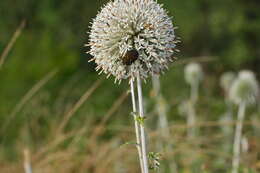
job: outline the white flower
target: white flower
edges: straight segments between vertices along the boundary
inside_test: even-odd
[[[220,85],[224,90],[227,94],[228,93],[231,86],[236,76],[235,75],[233,72],[225,72],[225,73],[221,75],[220,80]]]
[[[196,85],[200,84],[199,83],[203,78],[203,73],[202,69],[200,65],[196,63],[191,63],[187,65],[186,66],[184,70],[185,79],[187,83],[193,86]]]
[[[255,103],[258,95],[259,90],[257,81],[253,72],[246,70],[239,72],[238,78],[233,82],[233,83],[230,89],[230,97],[233,102],[237,104],[239,104],[243,102],[247,104],[251,104]]]
[[[173,59],[173,55],[175,51],[175,44],[177,43],[171,18],[167,16],[167,12],[158,4],[152,0],[115,0],[108,3],[95,18],[91,27],[90,38],[90,43],[91,49],[89,53],[95,58],[91,59],[96,62],[97,66],[96,70],[100,70],[109,76],[112,74],[118,80],[136,77],[139,72],[141,78],[145,78],[156,73],[157,74],[163,71]]]

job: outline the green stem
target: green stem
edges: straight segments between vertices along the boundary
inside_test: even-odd
[[[240,148],[242,132],[244,117],[245,116],[246,104],[244,102],[239,105],[238,118],[236,123],[236,127],[234,140],[233,151],[232,169],[232,173],[238,173],[240,158]]]
[[[140,164],[141,170],[142,173],[144,173],[144,169],[142,155],[141,145],[140,136],[140,126],[137,120],[137,116],[136,112],[137,112],[136,106],[135,95],[134,85],[134,81],[132,78],[130,81],[131,93],[132,99],[133,111],[135,123],[135,129],[136,137],[137,145],[136,145],[138,152]]]
[[[141,138],[141,144],[143,160],[144,172],[145,173],[149,173],[148,165],[147,152],[146,135],[144,126],[144,122],[143,124],[140,124]],[[138,98],[139,104],[139,109],[140,117],[144,119],[145,119],[144,115],[143,104],[142,89],[142,85],[140,77],[140,75],[138,72],[137,81]]]

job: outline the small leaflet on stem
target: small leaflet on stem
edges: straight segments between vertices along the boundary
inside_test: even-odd
[[[150,152],[148,153],[149,165],[149,169],[154,170],[156,170],[160,168],[160,162],[161,154],[159,153],[154,152]]]
[[[132,112],[133,117],[134,115],[135,121],[137,121],[140,125],[144,125],[144,124],[146,117],[142,117],[135,112]]]
[[[130,141],[126,142],[121,145],[120,144],[120,148],[125,147],[127,144],[127,146],[130,145],[134,145],[135,146],[139,145],[137,142],[133,141]]]

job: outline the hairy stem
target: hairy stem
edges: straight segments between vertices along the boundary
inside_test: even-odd
[[[131,92],[132,100],[133,112],[135,123],[135,129],[137,145],[136,145],[138,152],[140,164],[141,170],[142,173],[144,173],[143,159],[142,154],[141,146],[140,135],[140,126],[137,120],[137,111],[135,98],[134,81],[132,78],[130,81]]]
[[[233,152],[232,169],[232,173],[238,173],[240,158],[240,147],[241,141],[242,129],[243,121],[244,119],[246,106],[245,103],[241,103],[239,106],[238,117],[236,124],[235,136],[234,139]]]

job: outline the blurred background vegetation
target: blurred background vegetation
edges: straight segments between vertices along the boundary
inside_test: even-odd
[[[124,143],[134,139],[133,120],[129,113],[131,109],[131,103],[125,92],[128,88],[128,83],[124,82],[120,85],[115,85],[112,78],[105,80],[94,71],[95,63],[87,63],[91,56],[85,53],[89,48],[83,45],[88,42],[88,33],[91,21],[107,0],[0,0],[0,56],[3,52],[16,31],[21,32],[5,59],[0,69],[0,172],[22,172],[23,152],[26,148],[30,151],[35,172],[113,172],[117,169],[124,169],[120,172],[138,172],[137,155],[133,146],[117,147]],[[230,154],[221,152],[219,146],[221,133],[217,126],[205,126],[197,141],[203,145],[197,160],[200,164],[198,168],[193,168],[187,158],[192,150],[185,138],[185,129],[180,125],[185,123],[185,119],[178,114],[177,107],[181,102],[189,97],[189,89],[183,78],[183,66],[186,62],[195,61],[201,62],[206,76],[201,89],[200,100],[198,104],[198,116],[204,121],[217,121],[220,115],[225,112],[225,105],[222,92],[219,86],[219,77],[222,72],[231,70],[235,72],[244,69],[250,69],[254,71],[259,79],[260,69],[260,0],[157,0],[169,11],[169,15],[173,17],[174,26],[178,26],[176,33],[182,41],[178,46],[181,52],[175,55],[179,58],[161,79],[162,91],[168,106],[168,117],[171,125],[177,124],[177,128],[173,128],[173,138],[175,145],[172,153],[164,154],[165,160],[174,156],[178,157],[180,170],[184,172],[225,172],[230,170]],[[146,112],[154,118],[149,119],[149,131],[154,134],[151,140],[156,141],[160,137],[153,125],[155,117],[153,108],[154,102],[151,98],[151,82],[149,79],[144,87],[146,100]],[[243,162],[243,166],[256,170],[260,165],[259,158],[250,157]],[[252,131],[252,125],[247,125],[245,131],[254,143],[257,136]],[[252,153],[259,153],[259,145],[253,144]],[[25,28],[19,27],[25,20]],[[222,163],[218,162],[218,158],[223,158]],[[255,112],[253,107],[251,112]]]

